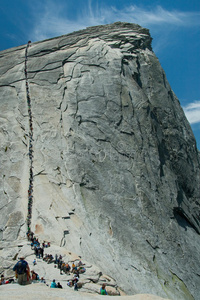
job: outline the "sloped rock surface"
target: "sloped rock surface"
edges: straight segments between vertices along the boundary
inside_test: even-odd
[[[92,300],[105,299],[105,297],[100,295],[85,293],[80,294],[79,292],[69,291],[64,290],[60,289],[51,289],[41,284],[33,284],[25,287],[14,284],[6,286],[5,285],[0,287],[1,294],[1,298],[2,300],[11,299],[21,299],[25,298],[29,300],[30,299],[36,299],[34,298],[41,299],[47,298],[50,299],[57,299],[86,300]],[[127,296],[123,296],[119,298],[122,300],[169,300],[169,299],[158,297],[154,295],[141,294],[142,295]],[[119,299],[118,295],[111,298],[114,300]]]
[[[67,292],[74,289],[73,285],[70,287],[66,284],[73,281],[75,275],[72,271],[68,272],[62,271],[58,268],[58,264],[54,260],[51,262],[50,263],[42,259],[42,257],[38,258],[34,253],[34,251],[31,247],[31,243],[24,241],[23,243],[21,242],[16,248],[16,244],[9,248],[9,245],[6,250],[7,251],[2,251],[1,256],[3,260],[4,275],[6,280],[10,278],[14,278],[14,283],[17,283],[17,279],[15,277],[15,273],[12,269],[18,260],[16,259],[23,256],[29,265],[30,271],[35,271],[38,275],[41,280],[42,276],[45,280],[45,285],[50,286],[53,279],[55,279],[57,284],[59,281],[64,289],[67,289]],[[112,278],[107,275],[103,274],[100,269],[96,266],[91,264],[86,261],[82,260],[82,265],[85,269],[84,273],[80,272],[78,284],[78,291],[82,293],[82,292],[86,292],[100,294],[100,289],[103,283],[106,284],[106,287],[108,294],[114,296],[124,294],[118,287],[116,281]],[[68,252],[65,248],[54,245],[50,245],[52,246],[44,249],[44,256],[50,254],[52,255],[55,260],[55,255],[62,256],[62,260],[65,264],[68,263],[72,267],[73,262],[76,266],[80,261],[80,257],[76,253]],[[32,284],[39,284],[39,281],[33,281]]]
[[[33,125],[33,200],[31,228],[40,239],[48,240],[80,256],[98,266],[104,274],[110,275],[124,291],[130,294],[139,293],[150,293],[173,299],[198,299],[199,292],[200,218],[200,192],[199,188],[200,170],[199,155],[193,134],[177,98],[171,89],[158,60],[151,49],[151,39],[148,30],[134,24],[116,23],[111,25],[99,26],[49,40],[31,44],[28,49],[27,66],[27,77],[31,101],[31,113]],[[0,159],[1,219],[0,224],[1,252],[5,253],[15,240],[25,238],[30,167],[29,154],[30,131],[24,70],[26,45],[1,52],[0,85],[0,136],[1,154]]]

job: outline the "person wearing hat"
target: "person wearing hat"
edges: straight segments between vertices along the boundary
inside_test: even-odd
[[[16,276],[18,279],[18,284],[23,285],[25,285],[29,283],[29,277],[30,271],[28,263],[24,260],[24,257],[20,257],[19,259],[20,259],[15,265],[13,268],[13,271],[15,271],[17,276]]]

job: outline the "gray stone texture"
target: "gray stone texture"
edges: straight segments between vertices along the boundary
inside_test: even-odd
[[[151,47],[151,38],[148,30],[134,24],[118,22],[110,25],[93,27],[56,38],[30,44],[28,51],[27,67],[33,125],[33,202],[31,228],[41,240],[47,240],[79,255],[99,267],[103,273],[113,277],[120,288],[129,294],[148,293],[172,299],[185,300],[198,299],[200,292],[200,191],[199,187],[200,173],[200,158],[192,131],[177,98],[171,89],[164,72]],[[26,98],[25,77],[24,72],[26,45],[0,52],[0,188],[1,192],[0,203],[1,214],[0,225],[1,251],[10,251],[6,266],[4,258],[0,260],[0,264],[8,268],[13,262],[10,247],[25,238],[29,176],[29,159],[28,155],[29,135],[29,119]]]

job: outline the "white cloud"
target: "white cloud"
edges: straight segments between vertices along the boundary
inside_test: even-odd
[[[200,101],[196,101],[192,103],[191,103],[184,107],[183,107],[185,114],[187,118],[190,123],[190,124],[199,123],[200,121]]]
[[[134,5],[127,7],[123,10],[111,9],[110,12],[110,16],[113,18],[117,17],[121,19],[126,20],[129,22],[133,22],[143,25],[141,26],[146,26],[164,24],[168,24],[180,26],[193,26],[197,23],[198,24],[200,24],[199,18],[200,16],[200,12],[190,12],[170,11],[166,10],[160,6],[150,9],[145,9],[138,6],[132,6]]]
[[[92,0],[89,0],[83,8],[81,8],[81,13],[77,14],[78,8],[72,20],[70,11],[67,6],[58,5],[50,1],[43,2],[45,5],[35,10],[35,22],[31,36],[34,41],[56,36],[72,32],[90,26],[112,23],[118,21],[136,23],[148,27],[155,26],[158,30],[160,29],[158,25],[166,26],[172,25],[184,27],[189,26],[195,26],[200,25],[200,12],[193,12],[169,11],[159,6],[149,9],[133,5],[118,9],[112,6],[106,6],[92,5]]]

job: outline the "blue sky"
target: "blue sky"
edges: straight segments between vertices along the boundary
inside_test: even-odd
[[[0,50],[6,49],[24,44],[29,40],[36,41],[69,33],[90,26],[112,23],[118,21],[136,23],[149,29],[153,40],[153,49],[159,60],[166,74],[168,80],[173,90],[179,99],[181,104],[190,123],[197,141],[198,149],[200,149],[200,56],[200,0],[131,0],[75,0],[0,0]]]

